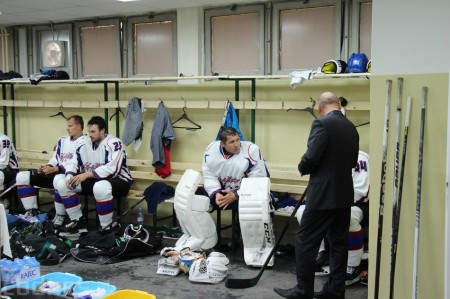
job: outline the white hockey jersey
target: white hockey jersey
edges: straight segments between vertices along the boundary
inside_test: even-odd
[[[369,177],[369,155],[363,151],[359,151],[358,156],[358,162],[356,167],[354,168],[352,173],[354,189],[354,203],[363,202],[367,202],[369,199],[370,180]]]
[[[269,177],[269,173],[260,152],[259,147],[251,142],[241,141],[241,149],[239,154],[230,155],[227,159],[225,156],[220,141],[213,141],[207,148],[205,152],[202,165],[204,180],[204,187],[210,197],[221,190],[228,189],[235,191],[239,194],[241,180],[245,177]]]
[[[16,152],[13,144],[9,137],[5,135],[0,133],[0,169],[4,169],[8,167],[12,169],[18,169],[18,161]]]
[[[124,150],[124,145],[120,139],[107,134],[105,138],[98,146],[94,146],[89,137],[76,148],[76,155],[67,163],[66,174],[76,175],[78,170],[81,172],[91,171],[96,179],[117,178],[125,180],[131,185],[133,181],[129,170],[126,164],[126,153]]]
[[[68,135],[60,138],[57,143],[55,150],[52,157],[47,164],[51,166],[58,166],[60,172],[65,172],[66,169],[65,164],[72,159],[75,155],[76,148],[87,139],[90,139],[85,135],[80,135],[77,139],[73,139]]]

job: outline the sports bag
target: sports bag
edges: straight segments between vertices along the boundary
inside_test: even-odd
[[[16,231],[11,235],[10,244],[15,256],[22,258],[25,256],[34,256],[39,261],[41,265],[56,265],[63,261],[68,257],[70,257],[70,245],[61,239],[54,235],[47,235],[47,236],[30,233],[23,233]]]
[[[125,228],[120,227],[105,231],[93,231],[83,236],[75,243],[70,251],[73,257],[82,262],[101,264],[110,264],[145,256],[157,254],[161,248],[162,238],[156,234],[148,231],[141,226],[133,226],[131,225]]]

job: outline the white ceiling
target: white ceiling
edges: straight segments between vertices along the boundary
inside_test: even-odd
[[[259,0],[250,0],[140,0],[132,2],[120,2],[116,0],[0,0],[0,25],[5,26],[18,25],[22,24],[55,23],[71,20],[110,16],[120,16],[144,14],[148,12],[168,11],[178,8],[205,6],[210,6],[245,3],[253,3]]]

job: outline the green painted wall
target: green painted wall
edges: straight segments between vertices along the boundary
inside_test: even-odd
[[[416,208],[420,126],[422,95],[422,86],[428,86],[428,100],[426,108],[426,117],[424,139],[423,174],[421,200],[419,257],[418,270],[418,298],[444,298],[444,292],[445,204],[445,196],[447,126],[449,74],[373,76],[371,76],[371,117],[370,145],[371,161],[378,161],[371,164],[370,239],[369,298],[373,298],[375,269],[375,254],[380,196],[381,168],[381,153],[383,134],[386,91],[386,79],[393,81],[390,115],[386,175],[381,274],[380,283],[380,298],[389,298],[389,279],[391,255],[391,245],[394,167],[395,151],[395,137],[397,94],[397,78],[400,76],[404,78],[401,119],[401,136],[400,143],[402,147],[407,95],[412,97],[411,121],[408,137],[408,143],[401,210],[401,220],[399,234],[394,298],[411,298],[413,280],[415,212]]]

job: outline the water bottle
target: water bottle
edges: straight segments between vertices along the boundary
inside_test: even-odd
[[[141,226],[144,224],[144,216],[142,210],[142,208],[139,208],[137,214],[137,224]]]
[[[11,275],[12,261],[9,260],[5,258],[3,258],[0,263],[1,273],[1,282],[2,286],[6,286],[11,284]]]
[[[23,264],[23,261],[19,258],[15,258],[13,262],[12,261],[11,274],[11,284],[21,283],[20,276],[20,272],[22,268]]]
[[[35,259],[37,258],[33,257],[26,256],[23,258],[24,266],[21,271],[21,281],[25,281],[40,277],[40,263]]]

